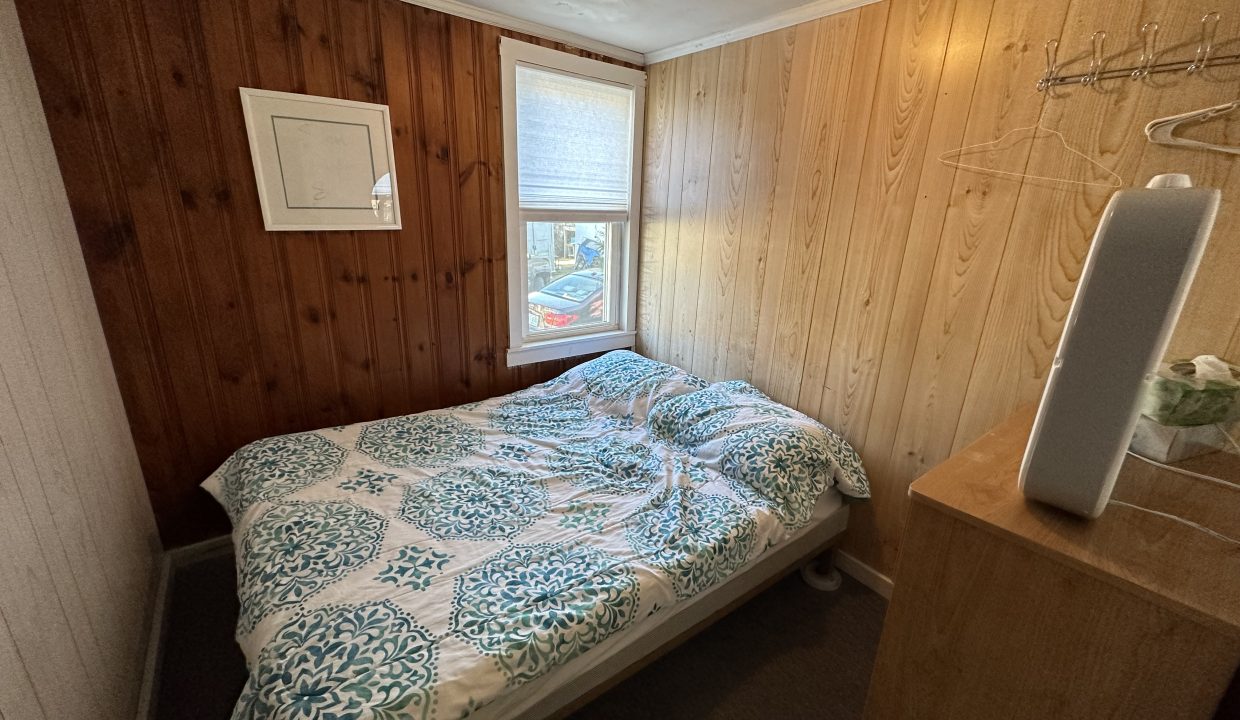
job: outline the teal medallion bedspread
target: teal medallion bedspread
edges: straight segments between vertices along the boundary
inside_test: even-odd
[[[261,440],[239,450],[204,483],[233,521],[241,611],[237,635],[251,671],[234,718],[461,718],[649,617],[709,589],[807,523],[817,498],[831,486],[854,498],[869,497],[864,471],[851,447],[826,427],[775,402],[744,382],[710,384],[671,366],[619,350],[580,366],[549,382],[514,394],[443,410]]]

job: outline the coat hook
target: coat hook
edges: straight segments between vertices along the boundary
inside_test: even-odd
[[[1159,22],[1147,22],[1141,28],[1141,33],[1143,40],[1143,50],[1139,66],[1132,71],[1131,76],[1133,80],[1138,80],[1149,75],[1156,59],[1156,45]]]
[[[1037,85],[1038,91],[1044,91],[1054,84],[1057,79],[1058,68],[1057,63],[1057,52],[1059,44],[1059,39],[1051,39],[1046,42],[1045,49],[1047,64],[1045,75],[1039,81]]]
[[[1090,64],[1088,73],[1081,78],[1081,83],[1088,86],[1094,84],[1098,79],[1102,71],[1104,60],[1103,48],[1107,33],[1101,30],[1096,32],[1091,36],[1093,47],[1093,53]]]
[[[1218,12],[1209,12],[1201,18],[1202,31],[1201,40],[1199,44],[1194,62],[1187,68],[1187,72],[1191,74],[1205,69],[1209,61],[1220,17]]]

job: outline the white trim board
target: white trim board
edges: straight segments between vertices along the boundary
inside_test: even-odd
[[[837,568],[886,599],[890,601],[894,584],[892,579],[851,555],[836,549],[834,561]]]
[[[476,7],[457,0],[401,0],[406,3],[420,6],[513,31],[524,33],[563,43],[577,48],[602,54],[624,61],[640,65],[645,65],[645,58],[642,53],[613,45],[577,34],[490,10]]]
[[[163,656],[164,642],[168,627],[168,607],[171,601],[174,578],[177,569],[189,564],[227,553],[232,551],[231,535],[224,535],[187,546],[172,549],[163,553],[159,560],[160,568],[150,621],[149,633],[136,715],[136,720],[154,720],[157,709],[156,705]]]
[[[165,553],[169,559],[174,570],[199,561],[230,553],[233,549],[232,535],[220,535],[194,544],[173,548]]]
[[[168,605],[171,597],[172,559],[166,552],[159,558],[159,572],[157,578],[157,583],[149,625],[146,652],[135,720],[154,720],[159,683],[159,671],[162,661],[164,642],[168,620]]]
[[[693,40],[645,53],[644,58],[647,65],[665,61],[722,45],[847,11],[880,1],[876,0],[813,0],[805,4],[758,20],[745,25]]]
[[[642,66],[664,61],[846,11],[877,2],[882,0],[812,0],[800,6],[771,15],[741,26],[660,49],[643,53],[563,30],[498,12],[473,6],[459,0],[401,0],[406,3],[420,6],[513,31],[533,35]]]
[[[509,307],[509,346],[506,359],[509,367],[633,346],[636,334],[637,261],[640,247],[640,214],[643,164],[646,72],[565,53],[505,36],[500,41],[500,57],[505,185]],[[540,208],[523,208],[519,201],[517,107],[517,74],[524,67],[615,86],[631,93],[629,153],[630,184],[626,207],[617,213],[626,220],[622,238],[607,234],[607,255],[621,262],[607,262],[606,298],[611,307],[608,324],[567,336],[550,336],[529,333],[526,294],[528,262],[524,223],[545,210]],[[568,211],[562,217],[581,221]],[[595,210],[606,216],[611,211]]]

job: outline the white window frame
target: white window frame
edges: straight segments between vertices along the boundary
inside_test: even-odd
[[[646,72],[636,70],[502,37],[500,41],[508,262],[509,342],[506,364],[510,367],[592,353],[632,347],[635,343],[642,173]],[[630,88],[633,92],[632,115],[631,182],[627,212],[574,211],[568,212],[521,211],[519,198],[516,98],[516,69],[520,65]],[[611,295],[608,299],[615,320],[604,326],[559,332],[543,332],[531,338],[528,329],[528,277],[527,240],[523,231],[525,222],[542,219],[587,222],[625,221],[625,236],[606,249]]]

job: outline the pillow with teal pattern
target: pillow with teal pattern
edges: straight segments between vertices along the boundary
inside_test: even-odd
[[[708,442],[723,435],[737,415],[738,407],[733,395],[716,384],[705,389],[661,400],[652,409],[647,420],[647,427],[655,437],[691,454]]]
[[[655,404],[664,399],[694,392],[708,386],[706,381],[674,366],[653,360],[628,350],[617,350],[577,366],[548,382],[545,386],[558,392],[568,392],[582,395],[595,402],[610,406],[608,410],[624,410],[643,419]]]
[[[725,476],[738,494],[769,506],[789,528],[800,528],[809,521],[819,496],[833,483],[844,496],[861,499],[870,497],[867,476],[856,451],[840,436],[816,420],[772,400],[744,380],[716,383],[703,390],[660,401],[651,411],[646,425],[656,437],[698,457]]]

